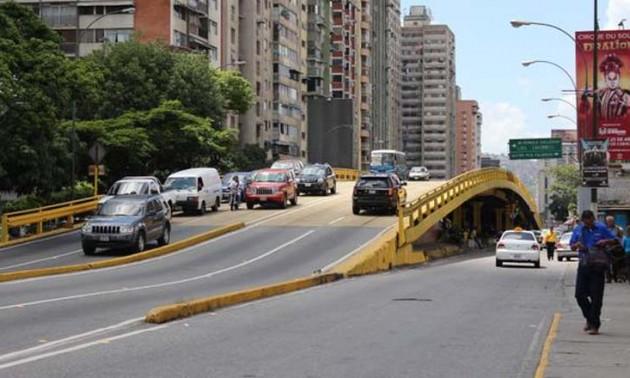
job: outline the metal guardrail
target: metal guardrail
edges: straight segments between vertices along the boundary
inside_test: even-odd
[[[68,227],[73,225],[75,216],[93,212],[97,209],[99,196],[95,196],[47,206],[38,208],[8,213],[2,215],[1,221],[0,244],[9,242],[11,238],[10,235],[10,230],[18,227],[27,226],[35,226],[34,235],[40,235],[50,231],[45,229],[44,225],[48,222],[64,219],[63,226]]]
[[[334,171],[338,180],[341,181],[357,181],[361,174],[362,173],[358,170],[351,169],[345,168],[333,168]]]
[[[512,173],[504,169],[488,168],[464,173],[422,195],[418,198],[402,205],[398,212],[399,226],[399,246],[403,246],[408,242],[416,241],[425,231],[466,201],[478,194],[494,189],[509,189],[520,195],[530,208],[538,225],[542,225],[535,201],[523,183]],[[421,222],[426,219],[429,222]]]

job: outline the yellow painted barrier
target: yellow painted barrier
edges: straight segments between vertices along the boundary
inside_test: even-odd
[[[159,324],[223,308],[252,301],[288,293],[332,282],[341,279],[343,276],[339,274],[325,274],[316,276],[298,279],[290,281],[219,295],[196,299],[180,303],[161,306],[152,309],[145,315],[145,322]]]
[[[57,221],[61,219],[65,219],[63,226],[70,229],[74,224],[74,217],[78,215],[89,214],[93,212],[97,209],[99,196],[96,196],[47,206],[39,208],[2,214],[1,223],[0,247],[15,244],[18,239],[11,241],[9,229],[25,226],[30,226],[35,225],[35,235],[24,239],[25,241],[30,240],[47,235],[50,231],[44,230],[44,223],[51,221]]]
[[[19,271],[4,273],[0,273],[0,282],[4,282],[32,278],[55,275],[98,269],[122,265],[145,260],[161,256],[175,252],[240,229],[246,226],[242,223],[236,223],[208,231],[183,240],[172,243],[168,245],[149,250],[144,252],[122,257],[115,258],[97,261],[92,263],[88,263],[55,267]]]
[[[361,173],[359,170],[343,168],[334,168],[334,171],[338,181],[356,181],[360,177]]]

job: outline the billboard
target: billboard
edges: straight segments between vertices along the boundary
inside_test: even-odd
[[[594,106],[593,101],[594,96],[593,85],[593,64],[594,32],[576,32],[576,74],[578,90],[578,131],[580,139],[606,139],[610,142],[608,146],[611,160],[630,160],[630,31],[620,30],[612,31],[600,31],[598,37],[598,60],[597,64],[598,82],[597,94],[599,99],[599,118],[596,133],[593,127],[592,119]]]
[[[582,163],[582,177],[583,185],[587,187],[608,187],[608,156],[609,142],[606,140],[591,140],[581,139]]]

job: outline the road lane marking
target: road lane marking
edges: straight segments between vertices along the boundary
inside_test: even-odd
[[[233,237],[276,219],[280,217],[293,215],[293,214],[310,208],[325,202],[328,202],[340,198],[335,196],[333,197],[328,197],[298,208],[287,211],[272,214],[251,222],[241,229],[184,249],[173,253],[129,264],[100,269],[91,270],[48,276],[38,277],[21,280],[10,281],[0,283],[0,285],[17,285],[42,280],[65,278],[71,275],[76,276],[99,273],[128,268],[155,262],[180,255],[194,249],[200,248],[227,238]]]
[[[77,351],[88,348],[93,346],[107,344],[113,341],[120,340],[145,333],[154,332],[165,328],[169,325],[160,325],[146,329],[138,330],[115,336],[101,339],[52,352],[45,353],[25,358],[4,364],[0,364],[0,370],[2,370],[52,357]]]
[[[56,346],[67,344],[73,341],[118,329],[134,323],[144,323],[144,317],[140,317],[131,319],[109,326],[89,331],[75,335],[49,342],[33,347],[9,353],[0,356],[0,362],[5,361],[42,350],[46,350]]]
[[[328,223],[328,225],[333,225],[340,222],[344,219],[345,219],[345,216],[343,216],[341,217],[336,219]]]
[[[555,313],[553,319],[551,323],[547,337],[544,344],[539,363],[535,373],[534,378],[544,378],[546,369],[549,363],[549,358],[551,351],[552,346],[557,334],[561,317],[561,313]]]
[[[531,363],[536,360],[536,354],[543,331],[544,325],[546,324],[548,317],[545,315],[537,325],[530,325],[530,327],[534,328],[535,332],[528,349],[522,362],[519,370],[515,378],[522,378],[526,376],[526,372],[529,368]]]
[[[69,252],[57,255],[39,259],[35,260],[31,260],[26,262],[21,263],[8,266],[0,267],[0,271],[19,267],[35,264],[41,262],[58,259],[59,258],[68,256],[81,253],[83,251],[80,249]]]
[[[253,258],[242,262],[219,270],[196,276],[183,279],[156,284],[133,287],[127,287],[97,292],[86,293],[69,296],[45,299],[17,304],[1,306],[0,310],[6,310],[33,306],[38,305],[85,298],[109,295],[125,292],[132,292],[178,285],[191,282],[209,278],[217,275],[235,270],[251,264],[270,256],[287,247],[298,242],[314,233],[316,230],[311,230],[277,247]]]

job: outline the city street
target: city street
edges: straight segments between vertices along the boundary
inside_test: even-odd
[[[0,355],[0,369],[12,376],[72,376],[97,377],[116,376],[139,377],[396,377],[531,377],[538,363],[542,344],[554,313],[572,304],[572,281],[576,263],[544,263],[542,270],[519,266],[495,269],[492,253],[477,253],[440,261],[421,268],[343,281],[322,287],[199,316],[161,326],[143,324],[139,321],[127,324],[114,332],[63,342],[49,349],[35,350],[9,358]]]

